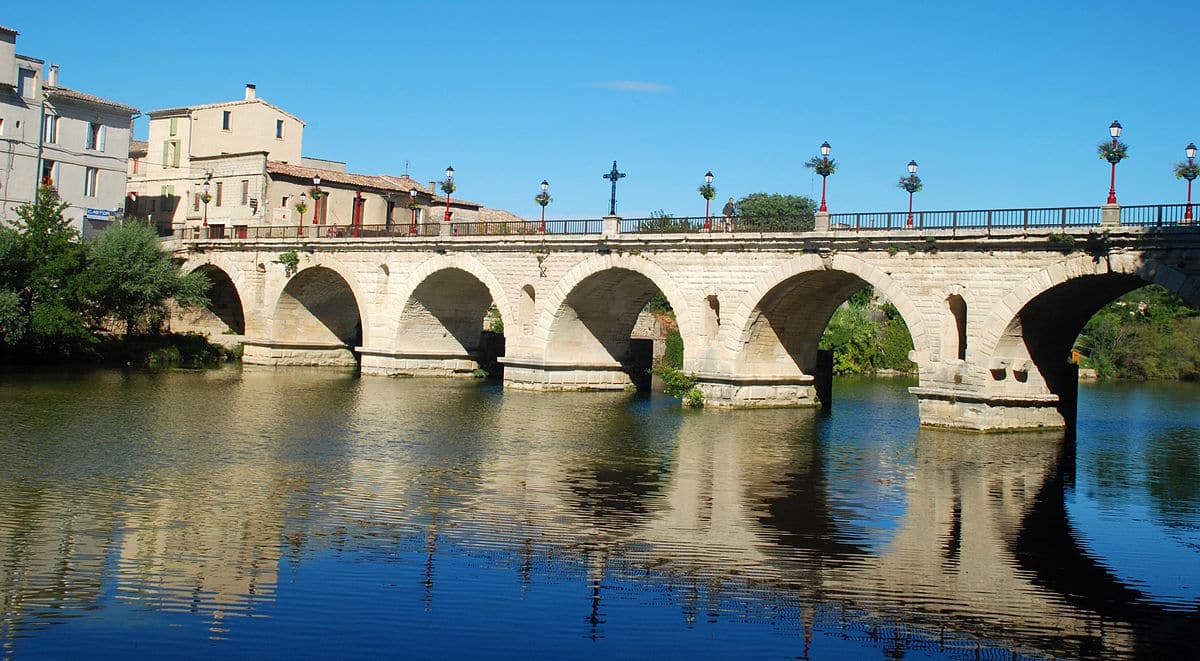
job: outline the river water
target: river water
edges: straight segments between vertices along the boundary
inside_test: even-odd
[[[1096,658],[1185,656],[1200,643],[1200,392],[1198,384],[1083,384],[1076,440],[1053,434],[977,435],[919,429],[908,380],[837,380],[833,411],[689,411],[662,395],[515,392],[477,381],[365,378],[315,369],[0,374],[0,657],[220,657],[591,658]]]

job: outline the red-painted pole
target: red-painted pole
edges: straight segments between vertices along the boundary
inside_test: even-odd
[[[359,228],[361,224],[362,202],[362,191],[356,191],[355,206],[353,217],[353,227],[352,236],[357,237],[359,236]]]
[[[411,220],[410,235],[415,235],[417,230],[416,226],[417,224],[417,209],[413,208],[411,211]]]
[[[542,205],[541,214],[540,232],[544,234],[546,229],[545,222],[545,205]]]
[[[298,238],[303,238],[303,229],[304,225],[303,220],[303,212],[301,212],[299,216],[300,220],[298,226]]]
[[[207,212],[208,202],[204,202],[204,211],[203,224],[202,222],[203,227],[207,227],[208,226],[207,219]]]
[[[1192,180],[1188,178],[1187,195],[1187,205],[1185,209],[1185,220],[1192,220],[1193,216],[1191,200],[1192,186]]]
[[[710,200],[706,198],[706,211],[704,229],[711,230],[710,211]]]
[[[907,226],[913,226],[913,214],[912,210],[913,194],[910,190],[909,197],[909,205],[907,222]]]
[[[317,225],[318,223],[319,212],[320,202],[321,196],[319,191],[314,191],[313,199],[314,214],[312,224]]]
[[[826,185],[827,175],[822,175],[822,195],[820,207],[819,211],[823,213],[827,213],[826,200]]]
[[[450,202],[450,194],[451,193],[447,192],[446,199],[446,207],[445,211],[444,222],[450,222],[451,217]]]
[[[1110,189],[1107,201],[1107,204],[1117,204],[1117,199],[1115,193],[1115,172],[1116,162],[1112,162],[1111,166]],[[1118,142],[1116,138],[1113,138],[1113,145],[1114,149],[1118,147]]]

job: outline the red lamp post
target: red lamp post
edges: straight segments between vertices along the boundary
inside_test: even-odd
[[[317,175],[312,178],[313,186],[313,194],[312,196],[314,205],[313,210],[314,211],[312,224],[317,225],[319,220],[320,199],[324,196],[319,187],[321,182],[321,176]]]
[[[1119,152],[1118,139],[1122,131],[1122,127],[1118,121],[1114,120],[1109,129],[1112,140],[1112,145],[1113,151],[1106,158],[1111,164],[1110,189],[1107,204],[1113,205],[1117,204],[1117,199],[1115,193],[1115,170],[1116,164],[1124,157]]]
[[[901,178],[899,186],[908,192],[909,196],[909,205],[906,226],[913,227],[913,194],[921,190],[922,186],[921,180],[916,174],[919,165],[912,159],[907,165],[907,169],[909,173],[908,177]]]
[[[1187,190],[1187,202],[1184,219],[1189,222],[1193,220],[1193,215],[1191,199],[1192,185],[1193,180],[1197,177],[1197,173],[1194,161],[1197,152],[1197,148],[1194,143],[1189,143],[1185,149],[1185,154],[1188,160],[1187,166],[1183,171],[1182,176],[1188,181]]]
[[[825,140],[820,147],[820,151],[822,156],[822,168],[818,168],[818,172],[822,177],[822,196],[819,211],[822,213],[827,213],[826,198],[826,183],[827,177],[830,173],[829,162],[829,155],[831,151],[831,145]]]
[[[710,203],[715,195],[715,190],[712,186],[714,176],[711,171],[707,171],[704,176],[705,183],[700,187],[699,191],[706,201],[705,220],[703,228],[708,231],[711,231]]]
[[[298,238],[303,238],[304,232],[303,216],[307,206],[307,194],[303,192],[300,195],[300,202],[297,206],[297,210],[299,213],[298,234]]]
[[[446,205],[444,218],[444,222],[450,222],[452,213],[450,209],[450,197],[456,188],[453,182],[454,169],[448,166],[445,172],[446,178],[442,185],[442,189],[446,194]]]
[[[546,230],[545,217],[545,209],[551,199],[548,193],[548,189],[549,185],[547,180],[543,180],[540,185],[540,194],[535,197],[535,201],[541,206],[541,213],[540,232],[544,234]]]
[[[413,187],[410,191],[410,202],[411,216],[410,235],[416,235],[417,229],[417,190]]]
[[[202,192],[201,200],[204,205],[204,210],[202,226],[207,227],[208,226],[207,219],[207,211],[208,205],[211,200],[211,196],[209,192],[210,188],[210,183],[206,180],[202,186],[203,194]]]

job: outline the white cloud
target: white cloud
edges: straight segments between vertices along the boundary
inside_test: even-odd
[[[662,93],[672,91],[669,86],[657,83],[641,81],[621,80],[607,80],[590,83],[592,87],[624,91],[655,93]]]

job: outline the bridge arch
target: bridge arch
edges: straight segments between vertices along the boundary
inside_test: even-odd
[[[691,303],[674,280],[663,268],[644,257],[632,255],[605,255],[592,257],[570,269],[548,295],[533,332],[535,337],[543,343],[545,360],[550,361],[578,361],[602,363],[622,360],[627,352],[631,333],[638,316],[655,292],[661,292],[673,308],[685,344],[685,359],[696,343],[688,341],[695,336]]]
[[[201,272],[209,279],[211,286],[208,293],[209,305],[202,309],[176,309],[172,316],[172,329],[195,332],[211,335],[220,335],[229,332],[238,335],[244,335],[246,331],[246,312],[243,295],[245,283],[243,271],[221,255],[208,254],[204,261],[188,261],[182,267],[184,272]]]
[[[991,387],[1011,393],[1051,394],[1073,401],[1074,382],[1064,370],[1070,350],[1088,320],[1103,307],[1125,293],[1150,284],[1158,284],[1195,304],[1200,304],[1200,277],[1188,275],[1171,265],[1129,254],[1116,254],[1099,258],[1088,255],[1073,256],[1044,269],[1027,278],[1005,295],[983,327],[980,337],[982,363],[991,374]]]
[[[369,324],[352,275],[335,260],[321,260],[323,262],[301,269],[286,281],[277,299],[271,316],[270,343],[277,346],[290,346],[309,352],[323,351],[335,353],[342,357],[338,362],[346,362],[347,354],[366,342],[364,334]],[[311,362],[321,364],[329,360],[315,356]],[[310,365],[310,360],[302,358],[292,363]]]
[[[725,349],[735,357],[735,371],[742,373],[762,372],[777,375],[798,372],[811,374],[815,366],[817,345],[834,311],[854,292],[868,284],[895,306],[908,327],[920,366],[928,353],[929,339],[923,316],[901,285],[881,269],[850,255],[838,254],[823,258],[819,255],[805,254],[777,267],[760,277],[740,300],[723,340]]]
[[[496,277],[477,259],[468,255],[457,254],[436,256],[427,260],[412,272],[399,292],[400,313],[391,346],[399,351],[433,353],[465,357],[479,348],[484,320],[493,304],[506,328],[518,329],[509,297]]]

